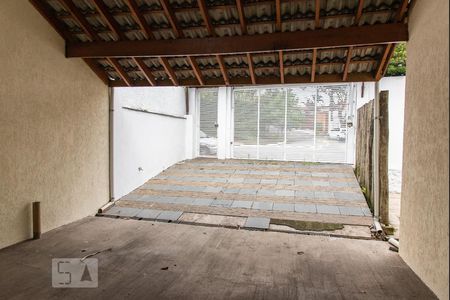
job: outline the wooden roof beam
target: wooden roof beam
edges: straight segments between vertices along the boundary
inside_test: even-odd
[[[130,12],[134,19],[143,31],[144,36],[148,39],[152,38],[153,37],[153,33],[151,29],[144,16],[139,11],[139,7],[136,2],[135,0],[124,0],[124,1],[128,6],[130,10]]]
[[[225,65],[224,61],[222,56],[218,55],[216,55],[216,58],[218,62],[223,78],[226,86],[230,84],[229,78]]]
[[[236,5],[239,17],[240,23],[241,31],[243,35],[247,34],[247,26],[245,17],[245,13],[243,4],[243,0],[236,0]]]
[[[107,60],[112,67],[114,68],[121,78],[121,80],[123,80],[127,86],[132,86],[133,84],[133,80],[123,68],[122,66],[117,58],[107,58]]]
[[[96,75],[107,85],[109,85],[109,79],[107,74],[105,71],[97,61],[96,59],[84,58],[85,63],[89,66]]]
[[[311,82],[315,82],[316,67],[317,55],[317,49],[313,49],[312,55],[312,59],[311,74]]]
[[[166,17],[171,25],[172,28],[176,38],[180,38],[184,37],[184,34],[177,22],[177,20],[175,14],[172,9],[170,5],[169,0],[159,0],[162,7],[164,11]]]
[[[279,61],[279,65],[280,79],[282,84],[285,83],[284,67],[283,52],[284,51],[280,50],[278,51]]]
[[[158,40],[133,40],[112,42],[68,43],[66,47],[66,57],[121,57],[154,56],[153,57],[217,55],[286,50],[309,50],[315,48],[329,48],[394,43],[408,40],[408,25],[401,23],[381,24],[370,26],[358,26],[291,32],[279,32],[267,34],[186,39]]]
[[[378,65],[375,75],[375,77],[377,81],[380,80],[383,75],[383,70],[384,66],[389,59],[388,57],[392,47],[394,47],[394,44],[390,44],[386,45],[383,55]]]
[[[395,22],[399,22],[403,21],[404,18],[406,14],[408,7],[408,0],[402,0],[402,2],[396,13],[395,18]]]
[[[349,47],[347,51],[347,56],[346,61],[343,72],[343,81],[345,81],[347,80],[349,67],[351,61],[352,55],[353,47]]]
[[[187,58],[197,79],[200,85],[203,86],[204,84],[204,80],[200,69],[194,57],[188,56]]]
[[[320,27],[320,0],[315,0],[315,29],[321,28]]]
[[[169,78],[173,84],[174,86],[178,86],[179,84],[175,73],[170,65],[170,64],[167,58],[165,57],[159,57],[159,60],[165,71],[168,74]]]
[[[198,6],[200,10],[202,16],[204,20],[205,24],[207,28],[208,33],[210,36],[214,36],[216,35],[213,27],[206,4],[204,0],[197,0]]]
[[[98,12],[106,22],[111,31],[115,32],[114,33],[118,38],[123,40],[126,39],[126,35],[122,32],[119,24],[118,23],[110,13],[109,11],[109,7],[101,0],[92,0]]]
[[[278,31],[282,31],[282,27],[281,12],[281,0],[276,0],[276,30]]]
[[[248,64],[249,72],[251,78],[252,84],[256,84],[256,78],[254,70],[254,66],[252,56],[250,53],[247,53],[247,60]]]
[[[58,0],[72,16],[80,26],[89,38],[91,41],[95,41],[99,40],[97,34],[81,12],[81,10],[76,6],[72,0]]]
[[[361,19],[364,5],[364,0],[359,0],[354,21],[354,25],[357,26],[359,25],[360,19]]]
[[[148,67],[145,63],[143,59],[144,58],[133,58],[134,63],[136,64],[139,69],[143,74],[146,79],[150,84],[152,86],[156,86],[157,84],[155,78],[154,80],[154,76]]]

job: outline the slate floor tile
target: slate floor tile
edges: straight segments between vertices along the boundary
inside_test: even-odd
[[[128,207],[114,206],[104,213],[107,215],[118,216],[123,217],[127,217],[131,218],[137,215],[141,210],[142,209]]]
[[[216,199],[215,201],[214,199],[210,205],[210,206],[219,207],[230,207],[233,201],[233,200],[220,199]]]
[[[265,210],[272,210],[273,204],[273,202],[253,201],[252,209]]]
[[[215,200],[211,198],[212,199],[206,198],[198,198],[193,201],[192,205],[203,206],[207,206],[211,205],[211,203]]]
[[[317,213],[316,205],[312,204],[308,204],[296,203],[294,207],[295,211],[295,212],[310,213]]]
[[[294,184],[294,180],[288,179],[279,179],[277,182],[277,184],[282,185],[292,185]]]
[[[275,195],[277,196],[290,197],[294,197],[295,195],[295,191],[291,190],[276,190]]]
[[[146,209],[142,209],[135,217],[140,219],[149,220],[155,220],[161,212],[161,210]]]
[[[323,192],[318,191],[314,192],[314,197],[317,199],[334,199],[334,195],[333,192]]]
[[[252,206],[253,202],[251,201],[244,201],[234,200],[231,206],[233,208],[246,208],[250,209]]]
[[[161,212],[156,219],[156,220],[161,221],[169,221],[173,222],[177,220],[181,216],[183,212],[181,211],[161,211]]]
[[[273,208],[274,211],[287,211],[294,212],[294,204],[290,203],[274,203]]]
[[[260,184],[261,182],[261,180],[260,179],[252,178],[248,178],[244,180],[244,183],[253,184]]]
[[[257,191],[257,189],[240,189],[239,194],[248,195],[256,195]]]
[[[260,189],[259,191],[258,189],[257,195],[260,196],[274,196],[275,194],[275,190],[264,189]]]
[[[230,189],[225,189],[224,188],[223,193],[230,194],[238,194],[240,190],[241,189],[236,189],[232,188]]]
[[[212,193],[220,193],[222,191],[222,187],[211,187],[210,186],[206,187],[203,191],[203,192]]]
[[[341,215],[354,216],[364,216],[364,214],[361,208],[359,207],[355,207],[339,206],[340,213]]]
[[[312,191],[295,191],[295,196],[296,198],[305,199],[314,199],[314,192]]]
[[[366,208],[362,208],[362,210],[365,216],[372,216],[372,213],[369,208],[365,207]]]
[[[242,183],[244,182],[244,178],[229,178],[228,181],[230,183]]]
[[[130,194],[126,195],[119,199],[124,200],[128,200],[137,201],[141,198],[142,198],[143,195],[141,194]]]
[[[246,228],[258,229],[265,230],[269,228],[270,223],[270,219],[268,218],[252,217],[248,217],[244,226]]]
[[[340,215],[340,212],[338,207],[337,206],[323,205],[316,205],[318,214],[319,213],[326,214],[333,214]]]
[[[261,185],[270,185],[268,184],[272,185],[277,184],[277,180],[275,179],[262,179],[261,181]]]

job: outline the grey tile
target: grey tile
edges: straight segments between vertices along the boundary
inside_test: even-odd
[[[291,190],[276,190],[275,194],[276,196],[293,197],[295,196],[295,191]]]
[[[163,203],[174,203],[176,197],[157,196],[152,202]]]
[[[248,170],[237,170],[233,173],[236,174],[250,174],[250,171]]]
[[[314,192],[312,191],[295,191],[295,196],[296,198],[307,199],[314,199]]]
[[[342,192],[334,192],[334,197],[339,200],[359,201],[365,201],[365,199],[362,193],[358,193]]]
[[[316,205],[318,214],[319,213],[326,214],[333,214],[340,215],[340,212],[338,207],[337,206],[321,205]]]
[[[260,196],[275,196],[275,190],[264,189],[260,189],[259,191],[258,189],[257,195]]]
[[[206,187],[203,191],[203,192],[214,193],[220,193],[222,191],[222,187],[211,187],[210,186]]]
[[[311,180],[307,180],[295,179],[295,185],[302,186],[313,186],[313,182]]]
[[[346,182],[333,181],[329,181],[330,186],[337,187],[347,187],[348,185],[348,183]]]
[[[225,189],[224,188],[223,193],[230,194],[235,194],[239,193],[240,189]]]
[[[140,219],[151,220],[155,220],[161,212],[160,210],[146,209],[142,209],[135,217]]]
[[[269,228],[270,223],[270,219],[268,218],[252,217],[248,217],[244,226],[246,228],[260,229],[264,230]]]
[[[282,185],[292,185],[294,184],[294,180],[288,179],[279,179],[277,182],[277,184]]]
[[[244,178],[229,178],[228,181],[228,183],[242,183],[244,182]]]
[[[313,186],[322,186],[320,187],[330,186],[329,182],[325,181],[312,181]]]
[[[295,175],[296,172],[294,171],[280,171],[280,175]]]
[[[273,204],[273,202],[266,202],[258,201],[254,201],[252,207],[252,209],[265,210],[272,210]]]
[[[244,181],[244,183],[256,184],[260,184],[261,180],[260,179],[252,178],[246,178]]]
[[[312,175],[310,176],[315,177],[329,177],[329,174],[327,173],[314,172],[310,174]]]
[[[233,208],[250,208],[252,207],[252,203],[254,202],[250,201],[242,201],[237,200],[233,201],[233,202],[231,206]]]
[[[215,199],[217,200],[213,200],[213,201],[210,205],[210,206],[217,207],[230,207],[233,201],[232,200],[220,199]]]
[[[186,204],[190,205],[194,202],[195,198],[187,197],[177,197],[175,198],[173,203],[180,204]]]
[[[265,171],[265,175],[278,175],[281,173],[278,171]]]
[[[254,175],[263,175],[265,174],[264,171],[260,170],[250,170],[249,174]]]
[[[113,207],[104,213],[107,215],[125,217],[131,217],[129,218],[136,216],[141,210],[142,209],[128,207],[114,206]]]
[[[311,175],[311,173],[309,172],[299,171],[294,172],[296,173],[296,176],[305,176],[310,177]]]
[[[317,199],[334,199],[334,195],[333,192],[319,192],[321,191],[317,192],[318,191],[314,192],[314,197]]]
[[[274,203],[273,208],[274,211],[287,211],[294,212],[294,204],[290,203]]]
[[[296,212],[309,213],[317,213],[316,205],[312,204],[308,204],[296,203],[295,206],[295,210]]]
[[[156,219],[156,220],[163,221],[170,221],[172,222],[178,220],[178,219],[182,214],[184,212],[180,211],[161,211],[161,212]]]
[[[159,197],[160,196],[147,195],[143,195],[139,200],[139,201],[148,202],[158,202],[156,201]]]
[[[359,207],[353,207],[339,206],[340,213],[341,215],[356,216],[364,216],[364,214],[361,208]]]
[[[211,204],[214,200],[215,199],[205,198],[198,198],[193,201],[192,205],[203,206],[207,206],[211,205]]]
[[[239,194],[248,195],[256,195],[257,191],[257,189],[240,189]]]
[[[140,199],[144,195],[140,194],[130,194],[126,195],[119,199],[124,200],[131,200],[136,201]]]
[[[264,184],[271,184],[273,185],[277,183],[277,180],[275,179],[262,179],[261,182],[262,186]]]
[[[208,187],[204,186],[180,186],[181,187],[177,190],[183,191],[196,192],[202,192]]]
[[[346,178],[347,176],[347,174],[345,173],[331,173],[333,174],[329,177],[342,178]]]
[[[365,216],[372,216],[372,213],[368,207],[364,207],[366,208],[362,208],[362,210]]]

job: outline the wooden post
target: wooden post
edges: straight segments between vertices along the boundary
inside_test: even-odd
[[[41,233],[41,217],[40,202],[33,202],[32,205],[33,225],[33,239],[40,239]]]
[[[388,168],[389,123],[388,109],[389,91],[381,91],[379,97],[380,132],[379,151],[379,182],[380,212],[380,222],[387,225],[389,224],[389,191]]]

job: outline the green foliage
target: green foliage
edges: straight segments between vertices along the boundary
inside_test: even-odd
[[[407,57],[406,46],[405,42],[397,45],[394,51],[394,53],[386,71],[386,76],[404,76],[406,73],[406,61]]]

